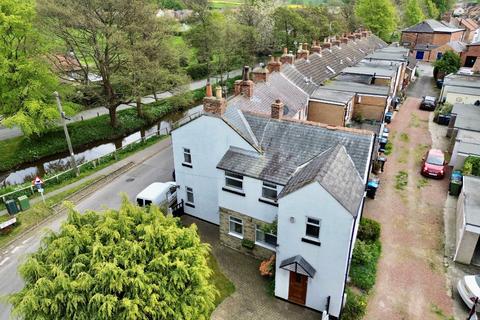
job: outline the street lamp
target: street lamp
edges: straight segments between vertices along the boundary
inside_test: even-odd
[[[65,119],[70,120],[70,119],[66,117],[64,112],[63,111],[59,95],[57,91],[55,91],[54,94],[60,114],[61,121],[63,126],[71,159],[71,165],[75,172],[76,176],[79,176],[79,171],[76,162],[75,157],[72,146]]]

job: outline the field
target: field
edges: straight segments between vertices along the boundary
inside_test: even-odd
[[[210,0],[209,2],[212,9],[224,9],[235,8],[240,7],[243,3],[242,1],[236,0]]]

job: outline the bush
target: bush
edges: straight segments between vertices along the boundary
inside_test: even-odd
[[[353,253],[350,274],[352,284],[361,289],[368,291],[374,286],[376,278],[377,264],[381,251],[381,245],[378,240],[372,243],[365,242],[361,240],[357,240]]]
[[[253,241],[247,239],[243,239],[241,245],[242,243],[242,246],[246,248],[251,250],[252,249],[254,248],[255,244]]]
[[[472,156],[468,156],[465,161],[464,164],[462,172],[463,172],[463,175],[467,175],[480,176],[480,157]]]
[[[342,312],[342,319],[349,320],[357,320],[362,319],[366,312],[367,302],[367,298],[365,295],[356,293],[349,288],[348,287],[346,291],[347,295],[347,300],[344,308]]]
[[[377,221],[367,218],[363,217],[360,222],[360,224],[358,232],[358,239],[364,241],[374,242],[378,240],[379,240],[380,236],[381,229],[380,225]]]
[[[195,64],[188,67],[186,69],[187,74],[194,80],[205,79],[208,75],[208,67],[206,63],[201,63],[203,64]]]

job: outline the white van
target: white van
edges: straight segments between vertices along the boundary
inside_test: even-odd
[[[176,191],[177,187],[175,182],[157,182],[153,183],[140,192],[136,197],[137,204],[141,207],[147,206],[153,204],[159,206],[166,205],[169,207],[174,204],[176,204]]]

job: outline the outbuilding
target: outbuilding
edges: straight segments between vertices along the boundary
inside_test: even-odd
[[[480,227],[480,197],[478,196],[480,193],[480,177],[468,176],[463,176],[463,187],[458,200],[457,209],[457,237],[456,248],[454,257],[454,261],[466,264],[471,264],[480,265],[480,247],[479,243]]]

